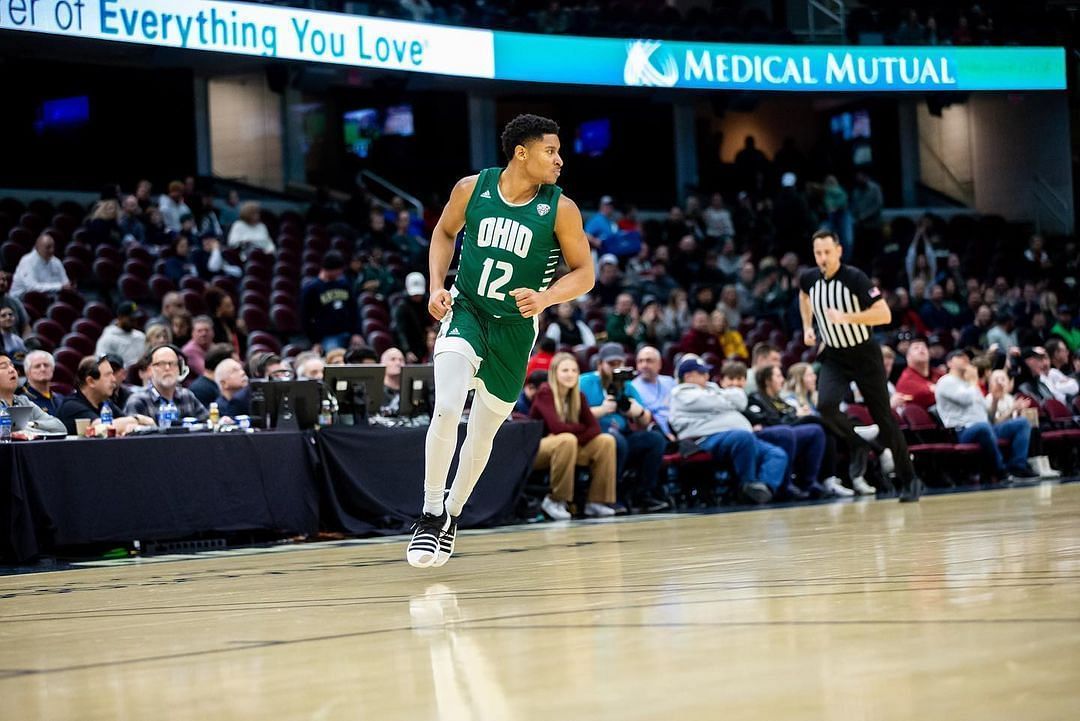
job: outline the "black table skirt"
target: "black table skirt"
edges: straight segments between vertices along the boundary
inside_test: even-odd
[[[360,535],[397,533],[407,529],[422,507],[426,428],[351,428],[338,426],[319,431],[318,442],[323,473],[321,480],[321,526],[325,529]],[[491,457],[462,515],[461,527],[491,526],[510,519],[535,457],[543,431],[543,423],[531,421],[505,423],[495,438]],[[456,456],[446,482],[449,488],[457,465]],[[459,427],[459,445],[465,434],[465,425]]]
[[[315,473],[316,454],[311,433],[274,432],[253,434],[178,435],[102,440],[75,440],[5,444],[0,447],[0,508],[3,532],[2,555],[23,561],[58,546],[103,542],[178,538],[202,532],[265,529],[290,533],[312,534],[318,530],[318,500]]]

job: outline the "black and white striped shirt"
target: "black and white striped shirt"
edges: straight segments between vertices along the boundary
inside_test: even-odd
[[[868,308],[883,296],[863,272],[851,266],[842,264],[836,274],[826,280],[821,270],[816,268],[805,271],[800,278],[800,288],[810,296],[813,314],[818,330],[818,338],[831,348],[853,348],[871,340],[871,326],[859,324],[830,322],[825,313],[826,309],[833,308],[846,313],[858,313]]]

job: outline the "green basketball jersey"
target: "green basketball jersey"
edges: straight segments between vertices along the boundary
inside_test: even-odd
[[[510,291],[521,287],[543,292],[551,285],[560,256],[560,248],[554,233],[555,220],[561,189],[554,185],[541,185],[535,197],[522,205],[510,205],[502,197],[497,184],[503,168],[490,168],[480,172],[465,213],[465,232],[457,273],[452,292],[455,298],[462,298],[484,318],[532,323],[533,319],[523,318]]]

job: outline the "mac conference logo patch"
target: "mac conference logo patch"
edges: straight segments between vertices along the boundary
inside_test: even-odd
[[[546,216],[549,213],[551,209],[550,205],[541,203],[536,206],[536,209],[540,217]]]

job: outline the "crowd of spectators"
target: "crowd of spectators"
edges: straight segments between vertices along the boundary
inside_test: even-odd
[[[989,475],[1001,478],[1054,474],[1040,442],[1048,401],[1074,404],[1080,367],[1080,331],[1074,315],[1080,258],[1074,238],[1043,238],[995,218],[921,216],[882,221],[882,191],[864,169],[847,184],[833,175],[806,179],[790,144],[770,159],[748,138],[733,167],[740,190],[690,196],[659,220],[639,220],[636,210],[604,195],[585,226],[597,270],[597,284],[587,296],[550,308],[541,319],[540,338],[517,411],[544,422],[547,433],[535,466],[552,480],[542,508],[553,519],[570,514],[579,469],[594,479],[581,510],[598,517],[622,506],[651,512],[669,506],[665,455],[706,454],[735,479],[734,491],[752,502],[866,494],[888,487],[892,459],[865,424],[873,458],[855,456],[816,418],[815,349],[803,346],[798,310],[798,277],[810,264],[808,236],[821,225],[837,232],[847,257],[868,270],[893,311],[891,323],[877,329],[890,376],[893,407],[901,414],[924,410],[940,428],[984,448]],[[136,248],[176,287],[156,299],[134,298],[96,278],[71,279],[57,256],[59,229],[42,229],[9,276],[0,272],[0,338],[19,378],[17,392],[72,431],[77,418],[96,420],[107,402],[123,433],[156,422],[158,406],[171,401],[185,417],[206,420],[212,402],[227,420],[248,410],[247,379],[322,378],[326,364],[377,362],[385,365],[383,415],[399,413],[401,367],[431,361],[436,328],[426,309],[426,239],[433,216],[414,213],[400,199],[383,209],[362,195],[340,205],[322,192],[305,214],[278,218],[232,195],[221,208],[189,178],[155,199],[146,181],[127,196],[110,187],[72,235],[96,252],[114,249],[137,261]],[[79,289],[111,305],[110,318],[75,365],[69,389],[52,377],[56,367],[21,300],[36,294],[58,299]],[[262,282],[256,271],[269,266],[293,278],[273,291],[291,304],[296,324],[257,322],[247,293]],[[201,282],[193,313],[190,280]],[[306,228],[302,251],[290,245]],[[858,409],[858,388],[848,400]]]

